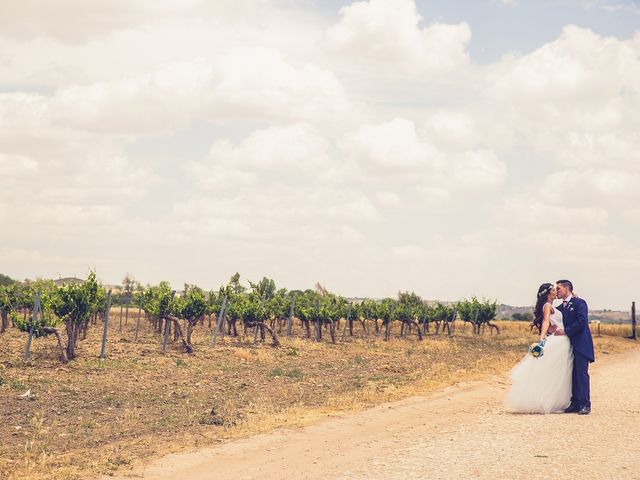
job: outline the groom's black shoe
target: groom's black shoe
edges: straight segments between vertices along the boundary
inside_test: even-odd
[[[581,409],[577,406],[572,404],[564,410],[564,413],[576,413],[580,412]]]
[[[590,414],[590,407],[586,406],[584,406],[580,408],[578,412],[579,415],[586,415]]]

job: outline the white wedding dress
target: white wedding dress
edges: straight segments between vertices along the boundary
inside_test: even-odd
[[[512,386],[505,399],[505,406],[514,413],[554,413],[561,412],[569,406],[572,392],[572,380],[573,354],[569,338],[565,335],[556,336],[552,335],[547,337],[542,356],[536,359],[528,353],[510,372]],[[550,317],[550,323],[558,328],[564,328],[562,313],[555,308]]]

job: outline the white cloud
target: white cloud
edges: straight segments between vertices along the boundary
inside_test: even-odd
[[[624,170],[606,169],[599,170],[591,169],[578,170],[580,171],[563,170],[548,176],[544,182],[542,193],[546,198],[559,202],[565,201],[571,204],[582,205],[597,205],[610,207],[618,205],[622,202],[633,202],[640,201],[640,192],[638,188],[640,180],[640,172],[632,173]]]
[[[601,37],[588,29],[567,25],[558,39],[543,46],[531,53],[518,58],[508,58],[494,67],[495,73],[490,78],[496,95],[510,96],[517,95],[520,102],[526,102],[530,105],[541,102],[541,109],[552,103],[565,108],[580,107],[584,104],[596,105],[606,103],[611,95],[617,95],[627,90],[633,91],[637,87],[634,77],[638,72],[638,61],[636,53],[638,40],[621,41],[611,37]]]
[[[234,50],[210,62],[202,58],[165,65],[145,75],[107,82],[70,86],[59,90],[52,96],[13,94],[10,99],[17,105],[5,118],[10,122],[11,116],[26,117],[22,109],[29,104],[31,113],[23,121],[47,121],[56,126],[113,134],[126,135],[168,132],[186,126],[192,118],[203,118],[213,121],[228,121],[232,119],[301,120],[319,120],[351,115],[351,107],[340,83],[331,72],[310,64],[296,67],[287,63],[278,51],[261,48],[243,48]]]
[[[423,123],[424,127],[435,141],[444,146],[455,149],[466,148],[472,147],[482,143],[484,139],[483,134],[483,126],[479,120],[479,116],[475,113],[447,109],[428,113]]]
[[[397,118],[388,122],[375,125],[365,125],[347,136],[344,147],[353,158],[363,163],[366,171],[371,167],[391,174],[404,172],[408,170],[414,172],[426,168],[434,168],[443,167],[443,161],[438,152],[430,143],[419,137],[414,123],[406,119]]]
[[[392,295],[401,288],[448,300],[471,293],[529,300],[522,283],[574,272],[583,293],[609,275],[630,280],[639,250],[634,247],[640,174],[640,89],[640,33],[626,40],[600,36],[587,29],[568,25],[560,36],[528,54],[508,56],[488,66],[471,65],[467,51],[472,36],[467,22],[448,26],[435,18],[423,21],[413,0],[357,0],[340,11],[337,22],[297,4],[254,0],[123,2],[61,0],[54,6],[27,0],[7,5],[0,22],[0,99],[0,218],[13,227],[3,236],[2,263],[23,276],[94,265],[104,277],[121,278],[123,269],[135,268],[143,281],[190,279],[211,287],[237,270],[250,277],[268,274],[296,289],[321,279],[347,294]],[[614,272],[590,281],[591,258],[600,269]]]
[[[339,82],[332,73],[310,64],[297,68],[287,63],[278,51],[260,48],[235,50],[211,62],[199,59],[165,65],[146,75],[61,89],[52,96],[15,94],[4,96],[5,121],[14,125],[22,123],[36,124],[45,122],[59,127],[121,135],[143,134],[169,132],[187,125],[193,117],[219,121],[238,118],[282,120],[293,119],[310,120],[350,115],[350,105]]]
[[[212,68],[203,61],[195,61],[169,65],[143,77],[127,78],[114,82],[104,82],[81,86],[73,86],[65,88],[56,93],[51,100],[50,107],[53,122],[80,130],[101,131],[106,133],[131,134],[171,131],[186,124],[194,111],[198,106],[199,97],[205,92],[211,77]]]
[[[339,227],[340,239],[344,242],[353,245],[360,245],[363,243],[364,237],[362,233],[358,230],[348,225],[343,225]]]
[[[279,119],[327,120],[343,115],[349,115],[351,107],[341,84],[332,72],[310,63],[297,67],[287,63],[282,54],[277,50],[258,48],[241,48],[223,56],[217,66],[218,79],[207,98],[211,103],[209,117],[218,119],[223,115],[227,118],[240,115],[257,116]]]
[[[210,147],[207,159],[190,164],[189,170],[198,177],[199,182],[210,185],[228,182],[231,186],[255,184],[259,171],[274,173],[274,183],[280,183],[277,176],[281,174],[284,182],[289,175],[303,173],[322,177],[325,170],[332,168],[328,141],[309,124],[299,123],[280,127],[271,127],[253,132],[237,146],[226,140],[218,140]]]
[[[384,206],[389,207],[398,207],[402,205],[402,200],[399,195],[392,191],[378,191],[376,194],[376,198],[379,203]]]
[[[69,263],[76,260],[68,256],[56,255],[47,255],[43,254],[38,250],[20,249],[14,248],[0,247],[0,259],[4,266],[9,266],[16,265],[20,263],[24,263],[34,265],[40,264],[43,265],[49,265],[51,264],[61,268],[61,271],[68,271]]]
[[[493,68],[488,76],[489,92],[494,101],[508,116],[508,121],[518,130],[517,134],[537,150],[571,168],[582,168],[586,166],[601,168],[614,161],[617,168],[633,168],[639,161],[638,137],[634,126],[640,119],[640,97],[637,80],[640,76],[640,34],[629,40],[623,41],[608,37],[601,37],[586,29],[571,26],[565,28],[558,39],[525,56],[506,59]]]
[[[449,180],[454,187],[467,190],[481,190],[490,187],[496,187],[503,183],[507,177],[507,172],[505,163],[498,158],[492,151],[486,150],[472,150],[466,152],[459,156],[452,156],[447,169],[450,175]]]
[[[186,231],[215,233],[218,240],[229,236],[241,238],[261,250],[261,244],[270,245],[275,241],[287,242],[283,246],[289,245],[290,239],[295,239],[294,245],[303,245],[317,242],[332,232],[339,239],[352,244],[355,238],[361,238],[356,225],[375,223],[381,219],[378,211],[368,198],[357,192],[334,190],[327,187],[311,191],[305,188],[286,186],[263,186],[258,190],[240,189],[233,194],[220,195],[215,192],[196,196],[174,207],[172,217]]]
[[[601,207],[583,206],[561,191],[552,197],[534,193],[514,195],[505,199],[504,206],[501,211],[501,220],[505,226],[509,225],[513,228],[522,228],[531,233],[537,231],[542,234],[546,232],[559,229],[563,231],[568,230],[583,232],[606,229],[608,220],[608,214],[606,209]]]
[[[214,2],[198,1],[194,8],[186,2],[177,2],[168,8],[156,6],[159,2],[94,1],[90,3],[67,0],[45,5],[37,1],[26,1],[7,5],[0,20],[0,79],[13,88],[23,86],[40,91],[50,91],[51,87],[62,87],[114,81],[142,76],[165,65],[202,58],[209,62],[237,48],[261,48],[285,51],[298,63],[309,62],[309,52],[317,48],[324,31],[323,25],[303,10],[277,7],[267,0],[218,0]]]
[[[426,253],[423,247],[415,245],[410,244],[391,248],[392,256],[405,260],[410,260],[423,259]]]
[[[30,176],[36,173],[38,169],[38,164],[32,159],[28,157],[19,155],[7,155],[0,153],[0,176],[6,180],[10,178],[26,175]]]
[[[79,225],[83,230],[88,226],[91,228],[95,227],[94,222],[97,224],[117,222],[122,216],[122,208],[111,205],[86,205],[55,204],[51,205],[41,205],[36,209],[31,209],[27,204],[16,212],[25,221],[45,226],[63,226],[69,228],[78,228]]]
[[[449,72],[468,65],[469,60],[466,48],[471,36],[470,27],[465,23],[454,25],[434,23],[425,28],[419,27],[422,19],[418,12],[414,0],[368,0],[355,2],[340,9],[341,18],[339,23],[329,29],[327,35],[328,42],[333,48],[342,53],[351,55],[354,62],[368,62],[368,68],[384,75],[395,74],[433,75]]]
[[[419,133],[414,123],[406,119],[395,119],[391,121],[376,125],[365,125],[356,131],[347,135],[343,143],[343,149],[347,157],[360,164],[364,175],[376,176],[382,174],[385,178],[403,177],[410,183],[420,185],[423,189],[430,186],[436,191],[450,192],[461,189],[468,191],[500,185],[506,177],[506,166],[493,152],[482,149],[473,149],[450,152],[435,147],[428,133]]]
[[[213,3],[202,0],[161,0],[150,2],[143,0],[95,0],[90,3],[76,0],[60,0],[54,4],[41,2],[37,0],[25,0],[6,4],[0,22],[3,33],[21,39],[44,35],[72,43],[102,36],[111,32],[139,26],[149,26],[176,17],[224,17],[228,19],[241,18],[245,21],[250,21],[272,12],[272,2],[265,0],[217,0]]]
[[[635,126],[640,122],[640,90],[637,80],[640,76],[640,33],[627,41],[598,35],[587,29],[568,25],[557,39],[524,56],[506,59],[491,68],[487,78],[491,97],[497,109],[505,114],[504,121],[510,123],[515,138],[532,152],[553,163],[553,168],[543,176],[533,179],[530,186],[543,202],[585,210],[573,216],[572,225],[591,224],[594,229],[601,228],[605,219],[619,217],[620,202],[631,203],[639,199],[634,187],[640,173],[640,137]]]

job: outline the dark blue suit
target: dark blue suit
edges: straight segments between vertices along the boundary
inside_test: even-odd
[[[583,299],[573,297],[565,308],[561,305],[557,307],[563,314],[564,331],[570,340],[574,355],[574,360],[572,380],[572,393],[571,404],[579,408],[591,406],[590,399],[590,392],[588,368],[589,363],[594,362],[595,358],[593,342],[589,327],[587,303]]]

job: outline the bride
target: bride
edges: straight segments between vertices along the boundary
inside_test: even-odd
[[[506,406],[514,413],[561,413],[570,403],[572,388],[573,353],[568,337],[556,332],[563,327],[563,316],[561,312],[553,307],[552,302],[557,298],[555,285],[546,282],[539,287],[534,312],[534,324],[540,334],[540,341],[544,342],[543,355],[537,358],[528,353],[510,372],[512,386],[505,399]]]

